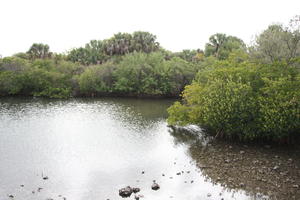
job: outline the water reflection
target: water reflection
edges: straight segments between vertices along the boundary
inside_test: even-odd
[[[44,199],[48,198],[59,199],[66,197],[73,200],[102,199],[122,199],[118,195],[118,190],[129,185],[135,187],[140,187],[145,200],[150,199],[206,199],[211,200],[254,199],[253,196],[247,196],[242,189],[234,192],[226,190],[231,186],[221,186],[221,182],[216,180],[215,176],[205,169],[201,171],[197,163],[206,164],[202,157],[198,156],[207,140],[199,138],[197,128],[193,135],[187,134],[179,135],[185,131],[174,132],[169,129],[165,121],[166,114],[165,110],[173,102],[169,100],[147,100],[102,98],[104,99],[84,99],[62,100],[6,98],[0,100],[0,199],[9,199],[7,195],[12,194],[18,199]],[[157,191],[151,191],[151,184],[154,179],[160,184],[161,189]],[[43,180],[41,175],[48,176],[49,180]],[[44,188],[38,193],[39,187]],[[145,174],[140,173],[145,170]],[[24,188],[19,186],[24,184]]]

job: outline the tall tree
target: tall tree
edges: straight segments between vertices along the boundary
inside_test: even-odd
[[[205,55],[208,56],[214,56],[217,58],[222,60],[228,58],[229,54],[234,50],[241,49],[246,49],[246,46],[244,42],[240,39],[234,36],[227,36],[226,34],[218,33],[213,35],[209,37],[209,43],[206,44],[205,49]]]
[[[292,19],[290,24],[288,26],[284,26],[280,24],[271,25],[259,35],[256,38],[254,45],[250,49],[251,57],[259,62],[270,63],[281,61],[291,64],[295,59],[300,56],[300,27],[299,25],[300,17],[298,15]]]
[[[34,43],[27,52],[27,53],[31,59],[41,59],[50,58],[52,54],[49,50],[49,45],[40,43]]]

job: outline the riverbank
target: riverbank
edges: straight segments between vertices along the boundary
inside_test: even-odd
[[[209,144],[207,148],[202,148],[196,145],[191,147],[190,150],[192,158],[196,160],[198,166],[206,177],[215,183],[234,190],[242,189],[254,196],[260,197],[267,196],[271,199],[290,200],[300,199],[300,150],[299,146],[291,148],[275,147],[267,145],[263,147],[235,144],[216,141]]]

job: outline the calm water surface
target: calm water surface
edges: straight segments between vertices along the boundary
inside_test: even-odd
[[[56,100],[8,98],[0,99],[0,199],[9,199],[8,195],[13,194],[15,199],[62,199],[62,197],[73,200],[114,199],[122,199],[118,195],[118,190],[128,185],[140,188],[145,200],[168,199],[184,199],[189,200],[200,199],[217,200],[240,199],[255,199],[254,197],[248,196],[242,191],[230,191],[204,177],[190,155],[189,144],[173,136],[166,124],[166,108],[173,102],[169,100],[109,99],[111,98],[97,99]],[[151,190],[152,179],[161,185],[161,189],[157,191]],[[48,176],[49,180],[43,180],[42,176]],[[182,175],[175,174],[184,171]],[[38,192],[39,187],[43,188]]]

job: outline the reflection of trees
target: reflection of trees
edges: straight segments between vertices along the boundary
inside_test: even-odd
[[[216,185],[218,183],[227,188],[236,190],[243,189],[255,199],[261,199],[259,196],[263,194],[268,196],[272,199],[300,199],[300,190],[296,187],[300,185],[300,148],[292,149],[275,148],[269,149],[256,146],[252,146],[232,144],[216,141],[211,142],[207,145],[203,145],[202,138],[194,134],[190,134],[186,131],[181,131],[177,130],[171,130],[171,135],[175,136],[175,141],[179,143],[184,143],[189,145],[189,151],[192,158],[197,162],[197,166],[201,169],[203,175]]]

